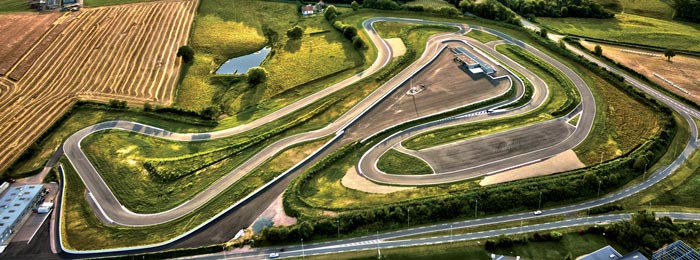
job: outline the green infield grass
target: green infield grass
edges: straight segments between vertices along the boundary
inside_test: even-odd
[[[572,125],[577,126],[580,116],[580,114],[577,114],[577,115],[573,117],[573,118],[568,121],[568,123]]]
[[[323,139],[296,145],[276,155],[231,186],[213,200],[197,210],[173,221],[167,223],[145,227],[131,227],[127,228],[108,225],[103,224],[95,215],[85,198],[85,186],[66,159],[62,160],[64,166],[66,181],[65,185],[66,195],[61,216],[61,229],[63,242],[68,248],[82,250],[101,249],[119,247],[126,247],[151,244],[168,240],[194,227],[217,214],[271,180],[328,141],[328,137]]]
[[[668,48],[693,51],[700,51],[700,32],[700,28],[696,24],[674,21],[670,21],[630,14],[616,14],[615,18],[607,19],[577,18],[538,18],[539,22],[549,28],[563,33],[583,36],[606,40],[648,45],[663,48]]]
[[[421,5],[425,7],[437,8],[444,7],[453,7],[455,6],[451,4],[446,1],[442,0],[412,0],[414,1],[409,1],[404,4],[410,6]]]
[[[471,30],[465,35],[467,36],[475,39],[483,43],[485,43],[493,41],[501,40],[502,39],[494,35],[484,32],[480,30]]]
[[[433,172],[432,168],[424,161],[414,156],[400,152],[394,149],[390,149],[380,157],[377,163],[378,169],[389,174],[412,175],[432,174]]]

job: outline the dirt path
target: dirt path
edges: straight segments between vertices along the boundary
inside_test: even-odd
[[[341,179],[341,184],[346,187],[352,189],[370,193],[386,194],[394,192],[411,189],[414,187],[401,187],[395,186],[381,185],[374,183],[363,177],[358,174],[354,166],[347,170],[345,176]]]
[[[573,150],[568,150],[543,161],[522,167],[521,167],[485,177],[479,184],[483,186],[501,183],[539,176],[543,176],[576,169],[586,167],[578,158]]]
[[[389,39],[385,39],[385,40],[390,46],[393,52],[391,57],[398,57],[404,55],[406,52],[406,48],[401,38],[391,38]]]

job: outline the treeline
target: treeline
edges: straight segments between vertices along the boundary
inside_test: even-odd
[[[620,244],[628,249],[634,249],[638,248],[644,253],[650,254],[665,244],[684,239],[695,240],[700,233],[700,224],[691,222],[680,224],[675,224],[670,218],[666,217],[656,218],[655,214],[645,211],[641,211],[632,216],[631,220],[613,224],[605,229],[606,237],[612,238]]]
[[[331,23],[333,27],[343,34],[344,37],[352,42],[354,48],[358,50],[365,49],[366,45],[362,39],[358,34],[358,29],[352,25],[346,24],[340,21],[335,21],[339,13],[335,6],[330,5],[326,9],[324,16],[327,21]]]
[[[497,21],[500,21],[520,26],[521,22],[516,13],[496,0],[462,0],[459,4],[460,9],[464,12],[468,12],[472,14],[480,17]]]
[[[615,14],[607,10],[599,4],[591,0],[555,0],[545,1],[541,0],[537,1],[527,0],[496,0],[499,2],[509,8],[513,11],[527,18],[542,17],[569,17],[592,18],[613,18]]]
[[[520,180],[502,184],[482,187],[477,190],[469,190],[431,197],[387,204],[370,208],[360,206],[346,208],[334,218],[313,216],[302,212],[310,208],[317,210],[335,210],[307,202],[302,194],[306,183],[325,170],[328,166],[350,154],[361,153],[371,147],[378,137],[364,144],[355,143],[340,149],[313,166],[292,182],[284,195],[284,207],[287,214],[299,218],[299,223],[289,227],[273,227],[265,229],[259,238],[274,243],[296,241],[300,238],[308,239],[335,236],[337,232],[347,233],[370,227],[376,228],[399,227],[410,218],[411,223],[416,224],[427,223],[477,215],[492,214],[537,208],[540,192],[543,198],[550,198],[542,204],[558,204],[569,203],[597,197],[598,186],[603,193],[619,188],[643,173],[645,164],[652,165],[660,159],[667,150],[677,131],[677,125],[671,114],[671,110],[652,98],[623,82],[619,75],[610,72],[560,47],[554,43],[530,32],[531,37],[550,49],[578,62],[639,102],[647,105],[662,115],[660,119],[660,131],[627,154],[604,164],[550,176]]]
[[[683,20],[693,22],[700,22],[700,1],[696,0],[673,0],[672,6],[675,10],[674,19]]]

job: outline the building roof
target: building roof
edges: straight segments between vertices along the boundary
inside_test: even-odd
[[[472,60],[478,63],[479,65],[483,70],[487,74],[491,74],[495,72],[494,68],[477,57],[472,53],[468,51],[462,47],[457,47],[455,48],[458,54],[462,54],[467,56]]]
[[[600,249],[582,257],[578,260],[649,260],[642,254],[636,250],[624,256],[617,251],[613,248],[608,245]]]
[[[680,240],[679,240],[660,249],[653,253],[652,259],[657,260],[700,260],[700,253]]]
[[[13,225],[24,211],[32,202],[36,195],[42,191],[43,185],[25,185],[10,188],[0,200],[0,234],[4,233],[6,229]]]
[[[305,5],[307,6],[302,6],[301,9],[302,12],[309,11],[311,11],[312,13],[313,9],[314,11],[313,6],[309,5]]]

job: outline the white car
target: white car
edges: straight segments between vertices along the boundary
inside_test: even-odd
[[[275,258],[279,257],[279,253],[270,253],[269,256],[269,258]]]
[[[532,213],[535,215],[541,215],[542,213],[542,211],[538,210]]]

